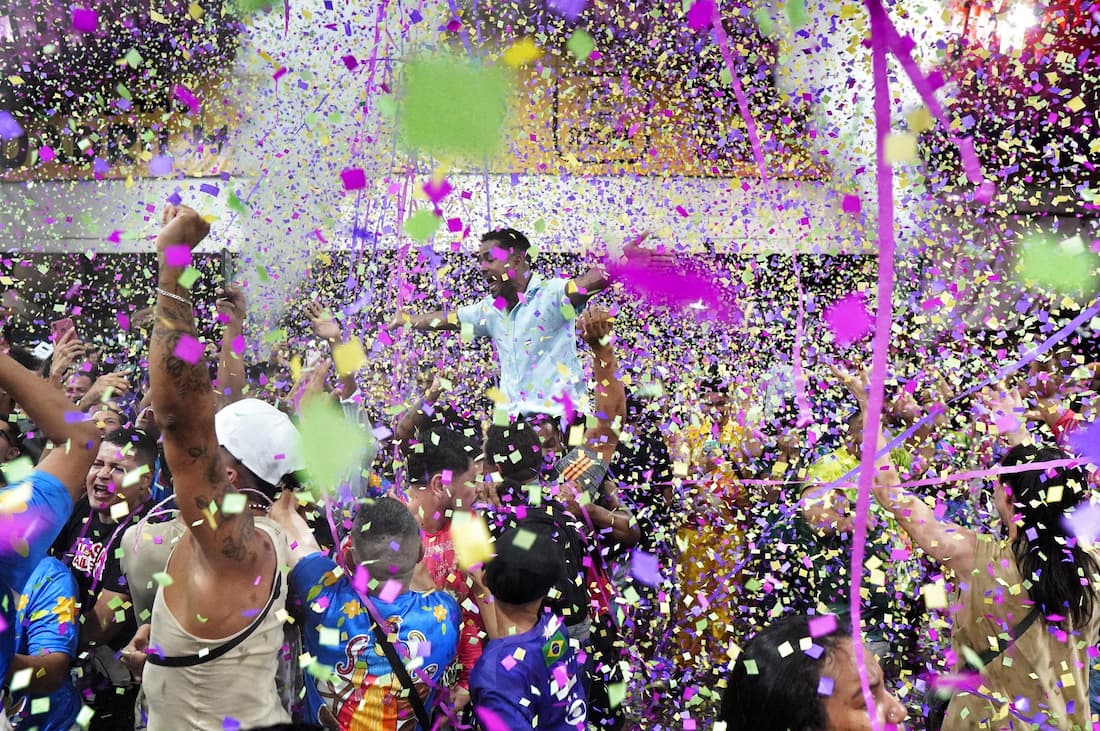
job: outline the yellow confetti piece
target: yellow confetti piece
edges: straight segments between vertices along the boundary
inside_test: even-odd
[[[333,358],[338,374],[342,376],[349,374],[357,373],[367,362],[364,350],[360,342],[356,338],[335,346],[332,350]]]
[[[932,116],[927,108],[923,106],[907,114],[907,121],[910,133],[917,134],[926,131],[931,130],[935,124]]]
[[[471,514],[461,511],[454,514],[452,518],[451,533],[454,545],[456,559],[460,568],[465,569],[488,561],[494,554],[487,525],[480,515]]]
[[[115,521],[119,521],[127,517],[131,512],[129,507],[125,500],[123,500],[111,506],[110,513],[112,517]]]
[[[944,585],[937,583],[929,584],[922,587],[921,592],[924,598],[927,609],[945,609],[949,606]]]
[[[523,38],[515,42],[504,51],[503,56],[504,62],[511,67],[516,68],[530,64],[541,56],[541,52],[532,39],[528,38]]]
[[[1079,95],[1069,101],[1066,105],[1071,111],[1076,112],[1080,111],[1085,107],[1085,103]]]
[[[892,164],[909,162],[916,159],[918,153],[917,140],[914,135],[906,133],[890,133],[884,141],[884,152],[887,163]]]

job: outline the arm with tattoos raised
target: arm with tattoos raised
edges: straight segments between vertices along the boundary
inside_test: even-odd
[[[208,369],[201,356],[193,362],[182,353],[197,336],[190,294],[178,281],[183,268],[168,264],[166,251],[175,246],[195,247],[208,233],[210,227],[192,208],[168,206],[162,215],[164,227],[157,238],[159,272],[155,323],[151,339],[149,363],[151,400],[163,438],[165,457],[173,475],[177,503],[184,520],[207,561],[215,565],[233,564],[235,569],[255,556],[258,538],[251,514],[248,510],[227,514],[221,509],[225,496],[232,491],[220,453],[214,425],[215,403]]]

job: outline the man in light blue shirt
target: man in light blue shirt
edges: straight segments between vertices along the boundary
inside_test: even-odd
[[[577,353],[574,320],[589,298],[607,287],[611,282],[604,267],[593,268],[580,277],[544,279],[531,269],[530,243],[524,234],[509,228],[483,235],[476,258],[489,289],[489,295],[477,302],[452,312],[439,311],[420,315],[399,314],[390,324],[424,330],[461,330],[465,337],[489,337],[494,341],[501,370],[500,388],[507,400],[503,407],[511,414],[548,414],[558,417],[571,417],[575,411],[584,411],[587,389]],[[650,255],[635,242],[622,249],[626,257]]]

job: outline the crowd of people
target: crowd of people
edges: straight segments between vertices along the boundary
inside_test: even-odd
[[[1063,343],[972,394],[954,388],[931,363],[889,382],[879,432],[871,435],[870,383],[857,362],[833,362],[827,375],[834,397],[813,403],[717,365],[693,377],[696,411],[688,418],[669,419],[660,397],[620,360],[615,303],[599,304],[625,267],[676,277],[677,259],[641,237],[574,278],[537,274],[528,238],[511,228],[483,235],[476,257],[488,294],[452,311],[397,312],[385,328],[386,342],[400,349],[404,332],[449,330],[492,341],[500,371],[497,384],[471,383],[470,373],[425,367],[418,397],[383,412],[358,372],[365,360],[360,338],[318,301],[304,306],[319,351],[285,369],[247,363],[245,291],[225,281],[216,306],[223,342],[204,347],[187,266],[210,225],[187,206],[167,206],[157,241],[158,267],[146,349],[137,361],[113,356],[109,340],[57,320],[46,346],[7,339],[0,361],[3,442],[0,568],[6,709],[1,729],[213,729],[689,729],[722,722],[728,731],[800,731],[916,727],[935,729],[1091,729],[1100,722],[1100,564],[1091,542],[1098,531],[1094,426],[1100,367]],[[876,445],[870,511],[857,510],[861,447],[866,436]],[[851,575],[854,535],[865,527],[865,571]]]

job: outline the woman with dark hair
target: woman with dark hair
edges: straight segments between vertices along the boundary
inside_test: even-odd
[[[943,729],[1013,729],[1024,728],[1091,729],[1087,691],[1088,648],[1095,644],[1100,624],[1100,567],[1095,554],[1067,531],[1064,520],[1080,503],[1089,501],[1085,471],[1074,466],[1041,467],[1043,463],[1070,459],[1064,451],[1033,446],[1023,423],[1023,401],[1014,390],[986,399],[998,430],[1007,435],[1011,448],[1001,463],[1006,467],[1035,464],[1035,469],[1000,474],[994,497],[998,513],[1007,528],[1007,539],[978,533],[937,517],[927,504],[898,486],[897,474],[888,460],[876,472],[875,497],[930,556],[955,575],[956,595],[951,602],[953,648],[957,670],[970,672],[952,681],[956,691],[946,710]]]
[[[721,720],[725,721],[727,731],[864,731],[872,728],[871,712],[866,706],[858,673],[854,646],[848,629],[832,615],[817,616],[788,615],[758,634],[749,641],[733,667],[722,703]],[[908,713],[898,700],[886,690],[881,669],[871,653],[864,647],[864,655],[878,728],[898,729]]]

